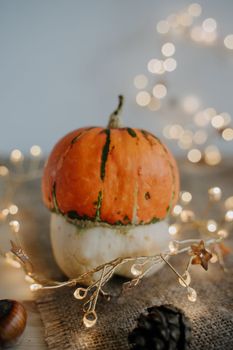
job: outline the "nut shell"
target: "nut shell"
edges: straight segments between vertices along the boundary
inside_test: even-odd
[[[0,301],[0,346],[4,347],[11,346],[18,342],[19,338],[23,333],[26,326],[27,318],[27,312],[22,304],[13,300],[5,299]]]

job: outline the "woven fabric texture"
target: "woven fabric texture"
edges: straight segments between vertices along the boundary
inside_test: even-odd
[[[97,309],[98,317],[97,326],[87,330],[82,324],[82,303],[74,299],[72,287],[63,290],[50,293],[39,298],[37,302],[45,327],[46,340],[50,349],[95,350],[122,350],[129,349],[127,338],[128,332],[135,328],[137,316],[146,307],[166,303],[170,303],[182,309],[190,319],[192,324],[192,340],[191,349],[200,350],[204,348],[213,349],[233,349],[233,302],[232,298],[233,288],[233,273],[225,273],[216,265],[210,267],[208,274],[197,267],[198,272],[193,270],[194,277],[192,285],[198,293],[198,300],[194,303],[188,301],[185,288],[180,286],[171,270],[165,267],[153,277],[144,280],[140,285],[118,297],[114,297],[108,302],[100,298]],[[111,285],[111,290],[116,292],[123,281],[119,278],[115,278]],[[232,258],[228,266],[233,267]]]

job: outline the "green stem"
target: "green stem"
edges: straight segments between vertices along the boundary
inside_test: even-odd
[[[120,112],[121,113],[124,101],[124,97],[121,95],[118,96],[119,101],[117,109],[111,114],[109,119],[108,128],[118,128],[122,127],[122,121],[120,116]]]

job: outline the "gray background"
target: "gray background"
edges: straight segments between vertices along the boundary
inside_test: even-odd
[[[150,129],[160,135],[163,126],[168,121],[159,113],[153,113],[137,106],[135,102],[136,89],[133,84],[134,75],[147,72],[146,65],[150,58],[160,56],[161,40],[155,29],[158,21],[190,4],[190,1],[124,0],[0,0],[0,152],[5,153],[16,147],[26,152],[32,144],[39,144],[45,152],[49,151],[58,138],[72,129],[85,125],[105,125],[109,114],[115,108],[117,95],[122,92],[127,98],[124,114],[125,124]],[[180,96],[191,93],[200,96],[204,107],[213,106],[220,111],[233,112],[232,84],[233,76],[233,53],[223,49],[207,48],[180,40],[176,46],[177,50],[175,57],[178,62],[178,68],[168,76],[171,93]],[[217,20],[220,36],[233,32],[233,1],[210,0],[212,1],[199,1],[203,8],[203,17],[213,17]]]

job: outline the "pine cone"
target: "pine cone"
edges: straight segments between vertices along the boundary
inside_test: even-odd
[[[181,310],[171,305],[162,305],[160,306],[155,306],[148,308],[146,313],[141,313],[138,319],[137,326],[129,335],[128,340],[134,350],[183,350],[187,349],[191,338],[191,326],[188,319]]]

